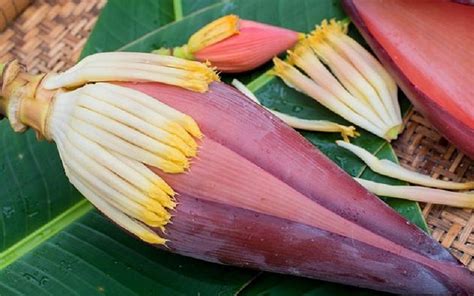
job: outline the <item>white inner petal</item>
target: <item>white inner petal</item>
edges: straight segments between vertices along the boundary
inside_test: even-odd
[[[119,85],[110,87],[105,84],[86,86],[70,92],[59,94],[54,101],[47,124],[48,132],[56,143],[68,177],[84,196],[90,200],[96,207],[122,227],[149,243],[162,243],[166,242],[152,228],[162,229],[171,220],[171,211],[176,205],[174,198],[175,192],[164,180],[149,169],[146,165],[154,166],[165,172],[176,173],[185,171],[189,165],[188,157],[196,155],[197,143],[187,128],[192,127],[194,132],[200,135],[198,126],[191,118],[138,91],[123,91]]]

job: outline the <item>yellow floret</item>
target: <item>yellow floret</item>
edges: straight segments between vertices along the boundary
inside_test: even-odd
[[[188,42],[188,46],[189,52],[193,53],[198,51],[210,45],[214,44],[223,40],[231,36],[239,33],[239,17],[235,15],[227,15],[216,20],[208,24],[192,35]]]

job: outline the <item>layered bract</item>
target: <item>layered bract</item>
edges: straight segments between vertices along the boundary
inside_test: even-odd
[[[347,0],[343,2],[347,12],[370,46],[396,79],[401,88],[417,109],[446,137],[472,158],[474,157],[474,62],[472,23],[474,16],[474,7],[447,1],[426,1],[392,0],[379,2],[368,0]]]

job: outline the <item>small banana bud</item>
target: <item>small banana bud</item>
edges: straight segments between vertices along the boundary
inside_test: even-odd
[[[290,30],[253,21],[244,20],[235,15],[228,15],[213,21],[202,28],[192,35],[187,44],[170,49],[166,48],[161,48],[152,52],[161,55],[171,55],[182,58],[204,62],[209,62],[219,70],[228,73],[237,73],[251,70],[263,64],[268,61],[274,56],[283,52],[294,45],[302,36],[300,33]]]

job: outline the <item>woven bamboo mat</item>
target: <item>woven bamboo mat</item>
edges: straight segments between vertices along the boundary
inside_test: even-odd
[[[0,36],[0,63],[10,60],[15,56],[22,64],[27,65],[27,69],[34,73],[38,72],[57,71],[64,69],[76,61],[96,20],[98,13],[105,3],[105,0],[37,0],[26,9]]]
[[[84,44],[96,20],[97,15],[105,3],[105,0],[70,1],[66,0],[36,0],[30,7],[0,35],[0,62],[4,62],[16,57],[33,72],[59,71],[71,65],[77,59]],[[402,165],[437,178],[459,181],[468,179],[474,181],[474,162],[465,156],[438,134],[420,114],[412,110],[406,118],[406,129],[399,139],[393,143],[394,147]],[[474,271],[474,211],[458,209],[449,207],[427,204],[422,206],[424,215],[432,232],[432,236],[453,253],[464,264]]]
[[[404,166],[436,178],[455,181],[474,180],[474,162],[457,149],[432,128],[430,124],[417,111],[411,110],[405,119],[406,129],[397,141],[392,144],[401,163]],[[464,264],[474,271],[474,211],[470,209],[461,209],[444,206],[428,204],[422,204],[423,214],[432,232],[432,236],[448,249]]]

